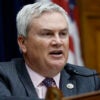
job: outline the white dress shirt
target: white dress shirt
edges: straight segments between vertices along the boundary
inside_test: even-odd
[[[44,85],[41,85],[41,82],[46,78],[42,76],[34,71],[29,67],[26,65],[26,67],[28,71],[30,77],[35,88],[39,98],[42,99],[46,98],[45,97],[45,96],[47,89]],[[58,88],[59,88],[60,74],[61,73],[58,74],[54,77],[53,78],[55,81]]]

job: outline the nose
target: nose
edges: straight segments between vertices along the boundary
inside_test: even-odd
[[[55,35],[53,38],[52,43],[52,45],[56,46],[60,46],[64,43],[63,42],[60,36],[59,35]]]

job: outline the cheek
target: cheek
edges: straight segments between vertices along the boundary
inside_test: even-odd
[[[45,54],[47,54],[48,47],[49,45],[49,41],[46,39],[44,39],[38,36],[39,35],[33,35],[35,36],[30,35],[29,38],[26,43],[27,48],[27,52],[33,53],[31,54],[36,56],[37,55],[41,55],[41,56]]]
[[[66,40],[66,42],[64,42],[64,46],[66,58],[68,56],[69,48],[69,40]]]
[[[64,42],[64,46],[67,51],[69,48],[69,39],[66,39]]]
[[[48,46],[48,42],[44,41],[36,41],[38,42],[33,42],[35,43],[31,44],[33,46],[31,46],[33,50],[34,48],[35,53],[37,54],[38,53],[42,55],[47,52]]]

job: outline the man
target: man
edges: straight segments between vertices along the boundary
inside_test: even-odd
[[[8,62],[0,63],[0,96],[2,99],[11,100],[27,100],[44,99],[45,97],[48,86],[53,82],[53,86],[60,88],[63,93],[65,97],[76,95],[93,91],[98,90],[100,89],[100,84],[98,78],[95,76],[91,77],[87,77],[76,75],[75,76],[75,71],[77,71],[81,74],[86,75],[94,74],[96,72],[83,67],[81,67],[69,64],[66,64],[68,58],[69,40],[69,31],[68,16],[66,12],[60,7],[57,5],[50,2],[49,3],[43,2],[38,2],[38,3],[26,5],[20,10],[17,16],[18,41],[19,46],[21,51],[23,55],[23,59],[13,59],[12,61]],[[49,80],[44,81],[45,78]]]

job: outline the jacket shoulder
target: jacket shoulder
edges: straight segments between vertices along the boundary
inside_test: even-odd
[[[22,62],[22,59],[20,58],[16,58],[18,59],[13,59],[10,61],[4,62],[0,62],[0,74],[8,74],[16,72],[16,63],[18,63]]]

